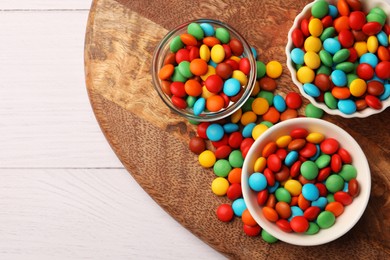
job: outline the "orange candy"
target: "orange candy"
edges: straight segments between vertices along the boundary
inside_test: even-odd
[[[390,54],[389,50],[385,47],[383,46],[379,46],[378,50],[377,51],[378,58],[382,61],[389,61],[390,59]]]
[[[232,184],[236,183],[240,184],[241,183],[241,179],[242,169],[240,168],[234,168],[229,172],[228,177],[228,181]]]
[[[218,95],[213,95],[215,96],[210,96],[210,97],[206,99],[206,107],[208,110],[212,112],[216,112],[220,110],[224,107],[224,100],[222,96]]]
[[[268,220],[272,222],[276,222],[279,218],[278,214],[275,209],[274,209],[270,207],[266,206],[262,208],[262,210],[264,217]]]
[[[202,87],[200,83],[196,80],[192,79],[188,79],[190,80],[187,80],[184,87],[185,87],[185,92],[190,96],[196,97],[202,94]]]
[[[351,13],[350,12],[349,6],[346,0],[338,0],[337,5],[338,12],[343,16],[347,16]]]
[[[280,112],[274,107],[270,107],[266,113],[264,114],[263,115],[263,119],[266,121],[268,121],[274,124],[278,122],[280,117]]]
[[[344,210],[344,206],[340,202],[334,201],[336,202],[330,202],[330,203],[326,205],[325,210],[332,212],[336,217],[337,217],[342,214]]]
[[[208,66],[207,62],[202,59],[198,58],[196,58],[190,62],[190,69],[191,73],[197,76],[200,76],[206,74],[208,70]]]
[[[193,35],[186,33],[180,35],[180,39],[185,45],[194,46],[198,44],[196,43],[198,43],[196,39]]]
[[[250,213],[248,209],[245,209],[242,214],[242,222],[247,225],[250,226],[256,226],[257,224],[257,223],[254,219]]]
[[[300,207],[303,211],[309,207],[310,207],[310,202],[304,198],[304,197],[301,193],[298,197],[298,203],[299,209]]]
[[[165,80],[169,79],[172,75],[174,71],[174,66],[171,64],[167,64],[165,65],[160,69],[159,73],[159,77],[161,80]]]
[[[336,30],[338,33],[342,31],[343,30],[348,30],[350,29],[349,22],[349,17],[347,16],[343,16],[336,18],[334,21],[334,26]]]
[[[266,158],[268,157],[276,151],[277,147],[276,143],[271,141],[272,142],[267,143],[263,149],[262,154],[263,157]]]
[[[334,87],[331,92],[334,97],[338,99],[345,99],[349,98],[351,94],[349,88],[347,87]]]
[[[217,44],[220,44],[220,40],[215,37],[209,36],[207,38],[206,36],[203,40],[203,43],[209,47],[212,47]]]

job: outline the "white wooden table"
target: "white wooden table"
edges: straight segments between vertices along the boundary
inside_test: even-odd
[[[99,129],[88,100],[84,79],[83,51],[85,31],[91,0],[0,0],[0,259],[211,259],[218,259],[222,256],[182,227],[166,213],[144,192],[123,167],[112,151]]]

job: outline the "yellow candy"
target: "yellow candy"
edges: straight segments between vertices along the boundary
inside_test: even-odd
[[[312,51],[309,51],[305,53],[304,58],[304,62],[306,65],[307,66],[312,69],[316,69],[320,67],[321,63],[321,62],[320,58],[318,54]]]
[[[263,134],[268,128],[265,124],[259,124],[255,126],[252,131],[252,136],[254,140],[255,138],[255,140]]]
[[[241,86],[243,86],[247,85],[248,79],[246,75],[240,70],[234,70],[231,77],[236,79],[240,82]]]
[[[225,57],[225,52],[223,46],[219,44],[217,44],[213,46],[211,50],[211,60],[217,64],[223,61]]]
[[[237,123],[240,121],[242,114],[242,110],[241,108],[239,109],[235,112],[232,114],[231,118],[231,122],[236,124]]]
[[[252,88],[251,96],[253,97],[257,95],[260,91],[260,86],[258,81],[256,81],[253,90]]]
[[[208,76],[216,74],[216,70],[213,66],[209,65],[208,66],[208,70],[206,74],[200,76],[203,81],[205,81],[206,80]]]
[[[314,71],[310,68],[306,66],[302,66],[297,72],[297,78],[299,82],[303,83],[303,84],[312,82],[314,80],[315,76],[315,75]]]
[[[224,196],[226,193],[229,187],[229,183],[228,180],[222,177],[218,177],[213,180],[211,187],[213,193],[218,196]]]
[[[285,181],[284,188],[293,196],[297,196],[301,194],[302,189],[302,185],[299,181],[292,179]]]
[[[264,168],[265,170],[266,164],[266,158],[262,157],[257,158],[254,164],[254,171],[257,172],[263,172]]]
[[[282,72],[282,65],[277,61],[270,61],[266,66],[266,73],[268,77],[276,79],[277,78],[281,76]]]
[[[312,132],[308,134],[306,138],[307,141],[313,143],[318,144],[322,142],[325,138],[326,137],[322,134],[317,132]]]
[[[372,53],[376,53],[378,48],[378,40],[376,36],[369,36],[367,40],[367,48],[368,52]]]
[[[198,158],[200,165],[206,168],[210,168],[211,167],[215,164],[216,160],[215,154],[211,151],[209,150],[205,150],[200,154]]]
[[[317,53],[321,50],[322,46],[322,43],[320,39],[316,37],[312,36],[310,36],[305,40],[304,45],[304,49],[307,51],[313,51]]]
[[[309,31],[312,36],[318,37],[322,34],[323,30],[323,25],[320,19],[316,18],[313,18],[309,23],[308,27]]]
[[[280,136],[276,141],[277,146],[281,148],[287,147],[292,140],[292,137],[288,135],[283,135],[285,136]]]
[[[252,111],[248,111],[244,113],[243,113],[241,117],[241,124],[245,126],[251,123],[252,123],[256,122],[257,118],[257,115]]]
[[[268,102],[265,98],[259,97],[255,99],[254,100],[252,104],[252,110],[255,114],[259,115],[263,115],[264,114],[268,111],[269,107],[269,103]]]
[[[351,94],[356,97],[360,97],[360,96],[364,95],[367,89],[367,85],[365,80],[358,78],[352,81],[349,87],[350,91]]]
[[[210,58],[210,50],[208,46],[204,44],[202,45],[201,46],[199,50],[199,54],[200,58],[206,61],[207,62],[209,62]]]
[[[363,41],[359,42],[355,42],[354,47],[354,48],[357,52],[359,58],[360,57],[364,54],[367,53],[368,49],[367,48],[367,43]]]
[[[205,87],[207,86],[203,86],[202,89],[202,94],[201,96],[207,100],[208,98],[215,95],[216,94],[211,92]]]

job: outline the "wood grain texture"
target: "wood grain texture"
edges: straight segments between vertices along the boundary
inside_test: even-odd
[[[124,165],[149,195],[180,223],[207,243],[230,258],[252,259],[257,258],[282,258],[286,259],[309,258],[347,258],[388,258],[390,254],[389,216],[390,212],[390,201],[387,195],[390,189],[389,118],[389,110],[369,118],[348,120],[332,116],[324,116],[325,119],[343,127],[360,143],[370,162],[373,182],[371,198],[368,208],[360,221],[351,231],[339,239],[326,245],[306,248],[293,246],[281,242],[270,246],[258,238],[246,237],[242,231],[242,225],[239,218],[228,224],[219,222],[215,216],[215,209],[221,202],[227,202],[227,198],[215,197],[210,190],[210,184],[214,177],[211,171],[203,169],[197,164],[197,157],[188,150],[188,142],[190,137],[195,134],[195,128],[184,120],[173,114],[166,108],[153,90],[150,73],[152,53],[158,42],[169,29],[182,22],[199,17],[215,18],[227,22],[240,31],[259,52],[261,60],[265,62],[275,59],[281,61],[285,72],[279,81],[278,92],[282,94],[297,89],[290,80],[285,64],[284,46],[287,40],[287,34],[295,16],[308,1],[209,1],[192,4],[179,4],[175,1],[156,1],[150,2],[135,1],[95,0],[91,10],[86,37],[85,56],[86,81],[91,103],[100,125],[110,144]]]

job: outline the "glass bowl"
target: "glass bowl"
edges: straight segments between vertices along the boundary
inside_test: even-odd
[[[346,118],[364,118],[374,114],[380,113],[390,106],[390,97],[382,101],[382,109],[374,109],[370,107],[366,107],[365,109],[348,114],[341,112],[338,108],[334,109],[329,108],[324,102],[320,102],[311,96],[306,93],[303,88],[303,84],[299,82],[296,75],[297,71],[292,61],[291,56],[291,52],[294,47],[292,40],[292,33],[296,27],[297,29],[304,18],[308,19],[311,15],[311,9],[316,1],[314,1],[306,5],[303,9],[296,17],[293,24],[288,33],[288,40],[285,51],[287,58],[287,65],[289,72],[290,70],[292,80],[299,89],[300,93],[306,98],[315,106],[322,109],[327,113],[331,115],[337,115]],[[386,13],[386,14],[390,15],[390,4],[384,0],[363,0],[365,1],[360,1],[362,5],[363,11],[368,11],[375,7],[379,7],[383,9]],[[331,4],[336,5],[338,1],[336,0],[325,0]],[[387,19],[385,23],[390,24],[390,19]]]
[[[240,33],[239,33],[229,25],[220,21],[211,19],[199,19],[184,23],[169,31],[167,35],[163,38],[154,51],[152,65],[152,73],[153,85],[163,102],[175,113],[189,120],[200,122],[207,122],[216,121],[227,117],[236,111],[246,102],[250,95],[256,82],[256,62],[250,46]],[[246,57],[249,61],[250,72],[247,76],[247,83],[245,86],[241,86],[240,97],[234,102],[225,102],[225,107],[219,111],[213,112],[205,110],[198,115],[195,115],[193,109],[188,106],[184,109],[176,107],[172,102],[171,96],[162,90],[162,81],[159,77],[159,70],[163,67],[166,56],[171,53],[170,44],[175,37],[184,33],[187,33],[187,27],[192,23],[196,23],[200,24],[205,23],[212,25],[215,30],[218,28],[225,28],[230,34],[230,39],[237,39],[242,43],[243,51],[241,58]],[[198,47],[201,43],[198,40]]]

